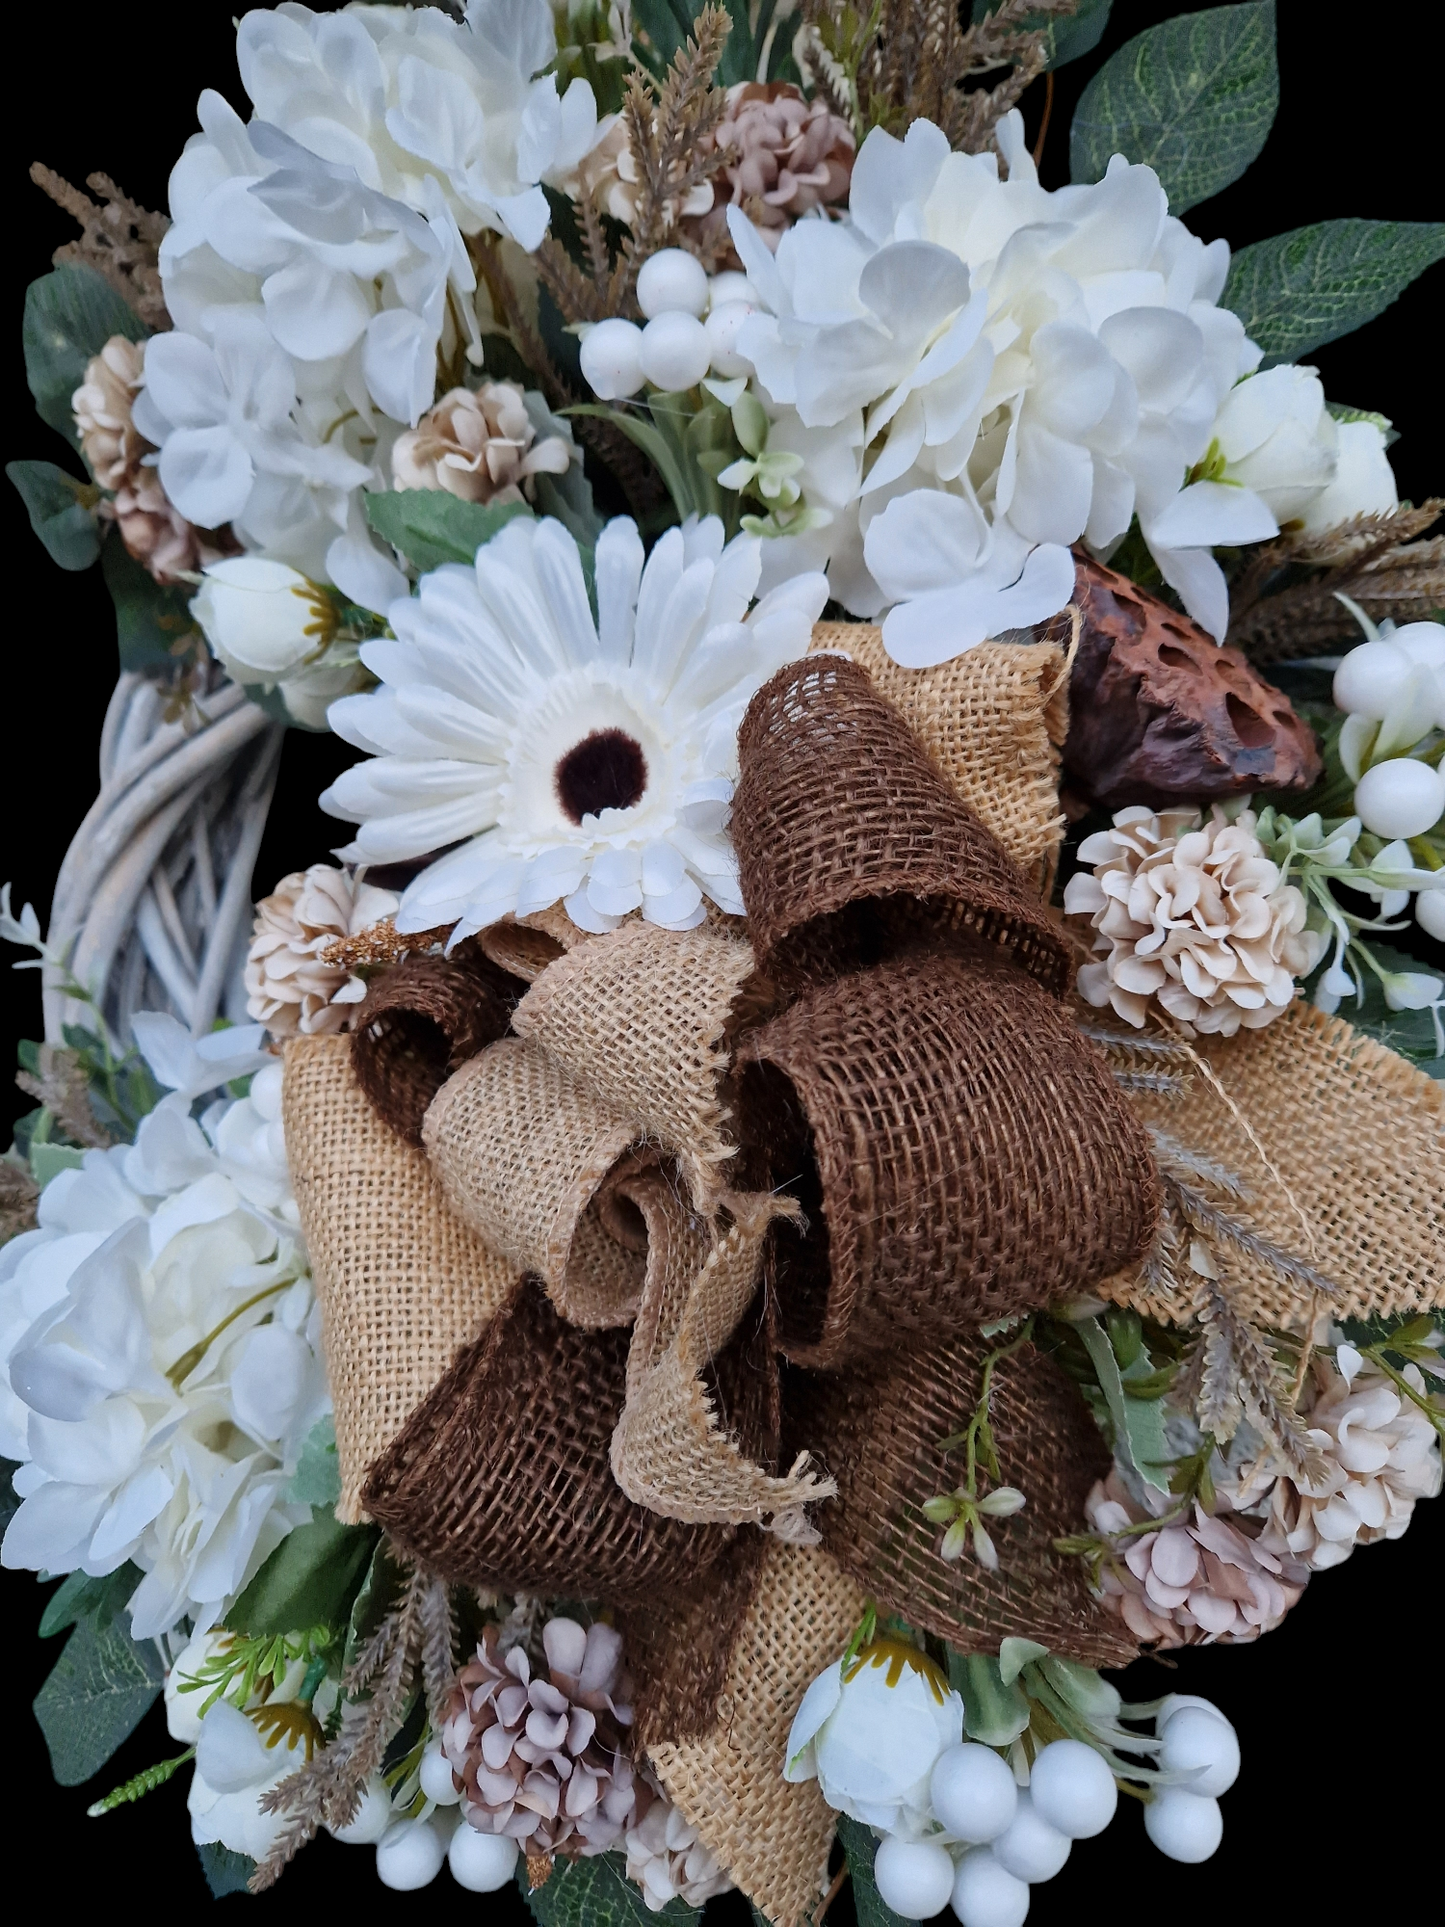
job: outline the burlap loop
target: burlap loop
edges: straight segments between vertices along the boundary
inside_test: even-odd
[[[659,1587],[675,1586],[720,1558],[733,1536],[727,1525],[695,1525],[662,1516],[630,1501],[612,1479],[607,1445],[623,1406],[628,1335],[622,1330],[587,1331],[559,1316],[536,1279],[519,1283],[480,1340],[467,1348],[373,1468],[364,1489],[367,1508],[400,1547],[451,1583],[610,1602],[646,1599]]]
[[[555,961],[587,939],[587,934],[574,924],[559,903],[541,911],[518,917],[508,917],[480,932],[474,940],[476,946],[488,960],[501,970],[530,985]]]
[[[618,1113],[633,1120],[637,1136],[655,1140],[680,1161],[693,1197],[704,1210],[716,1204],[734,1149],[726,1134],[727,1115],[717,1089],[726,1065],[725,1030],[738,995],[754,969],[751,948],[733,936],[703,928],[677,934],[637,920],[582,945],[549,967],[519,1005],[513,1019],[514,1030],[546,1049]]]
[[[750,1458],[727,1427],[707,1378],[757,1298],[763,1248],[772,1220],[790,1209],[786,1199],[729,1195],[731,1225],[715,1238],[657,1174],[631,1188],[649,1226],[648,1276],[628,1356],[625,1406],[611,1440],[610,1459],[617,1483],[632,1499],[670,1517],[696,1522],[756,1523],[794,1543],[816,1543],[817,1531],[803,1508],[833,1495],[833,1483],[810,1472],[807,1452],[800,1453],[786,1477],[777,1477]],[[763,1367],[776,1380],[777,1364],[769,1351]]]
[[[714,1727],[699,1738],[649,1738],[648,1755],[667,1792],[735,1882],[775,1927],[803,1927],[822,1899],[836,1818],[814,1781],[791,1785],[781,1778],[787,1737],[798,1704],[813,1679],[840,1656],[863,1611],[864,1595],[825,1552],[766,1541],[756,1585],[732,1648]]]
[[[883,965],[813,991],[738,1044],[742,1114],[767,1151],[772,1183],[797,1195],[809,1222],[806,1239],[779,1232],[778,1287],[783,1348],[794,1361],[826,1369],[910,1342],[913,1332],[935,1337],[1034,1308],[1109,1275],[1149,1248],[1160,1209],[1159,1186],[1147,1136],[1119,1095],[1102,1057],[1080,1038],[1055,999],[1022,972],[972,959],[936,956]]]
[[[1264,1325],[1306,1327],[1321,1310],[1358,1319],[1445,1308],[1445,1085],[1347,1024],[1297,999],[1268,1027],[1227,1038],[1196,1038],[1194,1047],[1216,1075],[1227,1097],[1196,1073],[1183,1097],[1135,1096],[1132,1104],[1141,1118],[1232,1171],[1249,1193],[1228,1211],[1275,1244],[1299,1255],[1339,1288],[1336,1295],[1316,1302],[1307,1287],[1232,1244],[1217,1243],[1217,1255],[1232,1303],[1241,1314]],[[1194,1307],[1143,1286],[1132,1272],[1099,1286],[1100,1294],[1170,1322],[1187,1317]],[[1267,1152],[1268,1167],[1249,1133]]]
[[[516,1282],[516,1272],[449,1211],[425,1156],[404,1144],[382,1123],[357,1082],[347,1036],[296,1038],[286,1046],[283,1113],[288,1162],[322,1313],[327,1375],[333,1398],[341,1487],[337,1516],[347,1524],[365,1519],[360,1493],[366,1472],[446,1372],[458,1348],[478,1335]]]
[[[1126,1628],[1092,1601],[1082,1563],[1054,1551],[1055,1538],[1081,1530],[1087,1493],[1112,1463],[1110,1454],[1078,1391],[1053,1362],[1027,1347],[996,1366],[989,1411],[1003,1482],[1023,1490],[1027,1504],[1011,1518],[986,1521],[1001,1563],[993,1573],[969,1556],[949,1562],[940,1555],[944,1526],[928,1521],[921,1509],[929,1498],[956,1489],[962,1476],[963,1452],[945,1453],[940,1443],[966,1426],[979,1396],[984,1364],[996,1341],[972,1335],[912,1346],[875,1370],[802,1377],[789,1394],[789,1418],[838,1480],[839,1498],[819,1512],[824,1547],[878,1603],[964,1652],[995,1653],[1010,1634],[1037,1640],[1057,1654],[1094,1667],[1124,1664],[1138,1651]]]
[[[739,734],[740,773],[730,824],[758,967],[786,980],[825,978],[883,960],[924,934],[1009,957],[1051,989],[1061,990],[1069,975],[1068,947],[1004,849],[935,767],[902,717],[876,692],[863,668],[841,657],[817,656],[779,671],[751,701]]]
[[[490,1046],[447,1080],[426,1114],[422,1135],[439,1183],[453,1210],[492,1248],[516,1266],[541,1278],[563,1316],[590,1329],[629,1324],[635,1315],[646,1269],[642,1250],[619,1239],[602,1219],[596,1194],[635,1141],[636,1128],[537,1044],[509,1037]]]
[[[359,1083],[379,1115],[405,1142],[420,1146],[424,1113],[449,1073],[506,1032],[517,985],[468,944],[449,957],[415,956],[389,967],[371,983],[357,1016],[351,1048]]]
[[[1068,682],[1063,651],[1053,643],[987,642],[925,670],[902,667],[887,654],[879,627],[858,623],[821,623],[814,626],[811,650],[842,650],[866,670],[877,692],[900,712],[949,783],[1045,896],[1056,865],[1065,827],[1057,794],[1061,749],[1068,732]]]

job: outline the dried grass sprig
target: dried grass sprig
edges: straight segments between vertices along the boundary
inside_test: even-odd
[[[37,1221],[36,1212],[40,1189],[25,1167],[4,1156],[0,1156],[0,1246],[21,1232],[34,1228]]]
[[[1197,1413],[1201,1427],[1221,1439],[1233,1434],[1216,1430],[1214,1421],[1226,1419],[1231,1401],[1242,1404],[1257,1429],[1277,1451],[1296,1480],[1312,1485],[1323,1481],[1328,1469],[1297,1411],[1281,1394],[1276,1361],[1265,1340],[1235,1309],[1221,1280],[1207,1280],[1198,1316],[1204,1333],[1204,1359]]]
[[[1445,604],[1445,536],[1416,540],[1445,513],[1445,500],[1433,499],[1416,508],[1403,508],[1390,515],[1363,515],[1322,534],[1288,534],[1262,547],[1232,586],[1229,643],[1244,650],[1255,662],[1267,663],[1309,656],[1340,640],[1358,640],[1357,624],[1337,596],[1345,593],[1377,620],[1391,617],[1400,623],[1427,618]]]
[[[39,1075],[22,1070],[15,1074],[15,1083],[22,1091],[50,1110],[66,1135],[76,1144],[89,1148],[107,1149],[117,1140],[96,1120],[90,1101],[88,1076],[76,1053],[70,1050],[42,1043],[38,1053]]]
[[[153,332],[171,327],[158,269],[158,247],[170,224],[168,216],[142,208],[123,193],[105,173],[92,173],[85,184],[102,198],[98,204],[52,169],[36,161],[30,169],[30,179],[76,220],[82,230],[81,238],[59,247],[52,257],[56,265],[79,265],[99,273]]]
[[[1249,1193],[1236,1174],[1219,1161],[1183,1143],[1172,1134],[1152,1125],[1150,1132],[1160,1170],[1187,1184],[1195,1179],[1238,1200],[1245,1200]]]
[[[457,1618],[449,1587],[433,1575],[428,1578],[418,1601],[418,1617],[421,1633],[422,1678],[429,1713],[434,1727],[440,1728],[456,1679],[456,1654],[459,1634]]]
[[[1175,1170],[1160,1163],[1167,1198],[1191,1228],[1209,1238],[1214,1238],[1272,1270],[1282,1281],[1326,1298],[1338,1297],[1338,1287],[1314,1267],[1213,1203]]]

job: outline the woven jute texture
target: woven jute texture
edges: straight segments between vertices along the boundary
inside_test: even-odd
[[[948,1563],[939,1552],[945,1528],[923,1517],[923,1503],[960,1485],[964,1453],[944,1453],[940,1441],[963,1430],[976,1408],[985,1360],[999,1341],[973,1336],[934,1340],[902,1352],[878,1370],[824,1375],[789,1374],[788,1425],[811,1442],[839,1484],[839,1498],[818,1513],[825,1548],[878,1603],[964,1652],[995,1653],[1010,1634],[1038,1640],[1055,1653],[1092,1666],[1124,1664],[1138,1648],[1118,1619],[1101,1612],[1090,1598],[1082,1562],[1054,1552],[1054,1538],[1082,1530],[1087,1493],[1110,1466],[1109,1452],[1078,1391],[1053,1363],[1027,1346],[994,1369],[990,1414],[1003,1482],[1023,1490],[1027,1504],[1011,1518],[986,1521],[1001,1567],[991,1573],[970,1556]]]
[[[514,1267],[542,1278],[564,1318],[593,1328],[629,1324],[637,1309],[646,1267],[642,1244],[629,1249],[600,1218],[596,1193],[637,1136],[635,1126],[536,1044],[509,1037],[490,1046],[447,1080],[426,1114],[423,1139],[442,1190],[453,1210]]]
[[[1183,1098],[1135,1097],[1130,1101],[1147,1122],[1218,1161],[1237,1176],[1250,1194],[1243,1203],[1225,1199],[1229,1212],[1278,1245],[1304,1258],[1338,1288],[1338,1296],[1319,1301],[1270,1267],[1218,1238],[1209,1242],[1238,1312],[1266,1326],[1306,1326],[1320,1310],[1359,1318],[1445,1307],[1445,1086],[1348,1024],[1297,999],[1269,1027],[1228,1038],[1198,1038],[1194,1044],[1228,1094],[1228,1103],[1196,1072]],[[1143,1289],[1131,1273],[1098,1286],[1100,1294],[1170,1322],[1187,1315],[1191,1307]],[[1250,1139],[1251,1131],[1267,1152],[1273,1176]]]
[[[1119,1095],[1102,1057],[1080,1037],[1055,999],[1021,971],[975,959],[939,955],[909,957],[813,990],[739,1043],[740,1107],[749,1137],[766,1149],[772,1186],[795,1194],[809,1222],[805,1239],[778,1228],[778,1289],[783,1349],[797,1361],[828,1370],[926,1331],[929,1344],[945,1334],[1036,1307],[1109,1276],[1147,1251],[1158,1219],[1160,1188],[1147,1134]]]
[[[776,1927],[801,1927],[823,1896],[836,1818],[813,1781],[792,1785],[781,1779],[787,1736],[799,1702],[813,1678],[840,1657],[863,1611],[864,1595],[823,1550],[787,1546],[769,1538],[762,1557],[757,1584],[733,1647],[715,1728],[700,1739],[649,1742],[649,1756],[667,1792],[735,1882]]]
[[[657,1593],[645,1603],[622,1607],[618,1622],[633,1680],[634,1740],[643,1751],[653,1742],[701,1738],[714,1726],[735,1642],[752,1596],[767,1539],[758,1528],[743,1526],[721,1559],[709,1568]]]
[[[458,1348],[478,1336],[516,1281],[516,1273],[449,1210],[424,1155],[400,1142],[373,1111],[355,1077],[349,1037],[294,1038],[286,1046],[283,1109],[287,1156],[322,1313],[327,1374],[333,1397],[341,1489],[337,1515],[346,1524],[365,1519],[360,1496],[365,1473],[448,1369]]]
[[[427,956],[410,958],[387,969],[371,983],[357,1016],[351,1047],[358,1081],[380,1116],[405,1142],[420,1145],[423,1114],[449,1074],[506,1031],[517,985],[470,945],[461,947],[453,957]]]
[[[719,1559],[732,1538],[731,1527],[684,1524],[635,1504],[618,1489],[608,1465],[608,1442],[623,1406],[627,1334],[620,1330],[588,1331],[559,1317],[537,1280],[519,1283],[480,1339],[465,1349],[370,1473],[365,1489],[366,1507],[399,1546],[451,1583],[609,1601],[646,1598],[658,1587],[674,1585]]]
[[[572,922],[560,904],[554,904],[546,909],[517,918],[509,917],[479,933],[474,941],[478,949],[495,965],[506,973],[531,983],[555,960],[586,940],[587,934]]]
[[[1068,685],[1064,653],[1051,642],[1020,644],[987,642],[935,667],[919,670],[901,667],[887,653],[877,626],[849,623],[815,624],[811,650],[842,650],[865,669],[879,694],[900,710],[948,781],[1044,895],[1057,863],[1064,827],[1057,796],[1061,747],[1068,733]]]
[[[727,1113],[718,1095],[718,1080],[726,1068],[725,1028],[740,989],[753,970],[752,950],[744,941],[704,928],[677,934],[638,920],[583,944],[550,966],[517,1007],[512,1026],[581,1078],[617,1113],[634,1121],[637,1136],[655,1140],[679,1159],[694,1198],[704,1210],[716,1203],[733,1151],[726,1134]]]
[[[707,1383],[712,1362],[724,1353],[758,1296],[763,1245],[783,1203],[769,1195],[728,1197],[732,1224],[714,1240],[660,1176],[641,1179],[630,1189],[649,1229],[648,1273],[628,1357],[625,1406],[611,1441],[611,1465],[619,1486],[634,1500],[668,1516],[696,1522],[770,1523],[770,1529],[795,1542],[817,1542],[804,1507],[835,1492],[832,1482],[810,1474],[805,1452],[784,1477],[778,1477],[746,1455]],[[777,1363],[769,1356],[763,1365],[776,1383]]]
[[[825,977],[885,959],[922,933],[1009,956],[1050,988],[1062,988],[1070,971],[1068,946],[1006,850],[943,777],[904,718],[876,692],[864,668],[839,656],[815,656],[778,672],[751,700],[739,733],[740,774],[730,823],[752,940],[761,970],[788,979]]]

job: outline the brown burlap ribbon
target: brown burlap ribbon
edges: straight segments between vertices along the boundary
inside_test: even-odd
[[[367,1471],[444,1374],[460,1346],[478,1336],[517,1281],[517,1273],[449,1210],[426,1158],[385,1127],[357,1081],[349,1037],[296,1037],[286,1046],[283,1105],[287,1157],[321,1309],[327,1375],[333,1398],[341,1488],[336,1514],[347,1524],[365,1519],[360,1491]]]
[[[351,1045],[357,1078],[377,1112],[404,1141],[420,1146],[422,1118],[448,1075],[507,1030],[515,994],[523,987],[496,967],[473,945],[462,945],[450,958],[420,956],[392,965],[371,982],[357,1017]]]
[[[942,1528],[921,1511],[927,1500],[960,1485],[963,1452],[945,1453],[941,1442],[968,1421],[979,1399],[984,1364],[996,1342],[975,1335],[915,1343],[869,1371],[789,1377],[788,1427],[811,1442],[838,1483],[839,1499],[818,1511],[824,1548],[879,1604],[966,1652],[994,1653],[1009,1634],[1038,1640],[1056,1654],[1094,1666],[1122,1665],[1136,1654],[1137,1644],[1118,1620],[1101,1614],[1091,1598],[1082,1564],[1055,1552],[1054,1539],[1079,1530],[1088,1491],[1108,1470],[1112,1457],[1077,1390],[1052,1362],[1028,1346],[996,1365],[988,1408],[1003,1481],[1027,1495],[1023,1509],[1007,1519],[986,1521],[1000,1560],[995,1572],[970,1557],[948,1562],[941,1555]]]
[[[738,1045],[743,1113],[767,1150],[772,1184],[794,1190],[809,1220],[806,1239],[780,1237],[778,1285],[784,1349],[797,1361],[826,1369],[910,1343],[912,1332],[941,1336],[1033,1308],[1089,1285],[1143,1255],[1152,1240],[1161,1199],[1147,1135],[1125,1105],[1100,1055],[1080,1039],[1057,1000],[1017,969],[966,958],[915,955],[814,990]]]
[[[589,1331],[560,1317],[537,1280],[519,1282],[480,1339],[460,1352],[452,1367],[371,1470],[364,1492],[368,1510],[400,1547],[451,1583],[616,1602],[645,1598],[657,1588],[677,1584],[720,1558],[733,1535],[729,1526],[687,1524],[637,1504],[623,1493],[609,1470],[608,1445],[623,1408],[628,1337],[621,1329]]]
[[[1001,845],[946,781],[901,716],[877,694],[863,668],[840,656],[817,656],[779,671],[751,701],[739,734],[740,773],[730,822],[753,946],[762,971],[790,980],[817,980],[881,961],[931,933],[1006,956],[1055,990],[1069,979],[1069,948]]]

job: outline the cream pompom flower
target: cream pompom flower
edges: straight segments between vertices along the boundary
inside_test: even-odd
[[[454,922],[454,942],[511,915],[526,915],[562,901],[574,922],[590,932],[608,931],[634,910],[661,927],[686,930],[703,922],[705,896],[726,912],[742,913],[736,859],[726,832],[739,724],[750,697],[777,668],[803,654],[828,592],[822,575],[797,576],[749,610],[760,572],[759,542],[743,536],[724,546],[722,524],[712,517],[666,533],[646,561],[636,526],[624,517],[607,524],[595,545],[597,612],[594,620],[576,541],[559,522],[517,517],[479,551],[473,568],[450,564],[423,577],[415,598],[393,604],[388,616],[396,638],[364,644],[361,657],[383,687],[332,705],[331,728],[375,758],[346,771],[320,800],[330,813],[362,824],[345,857],[355,862],[392,863],[443,853],[408,887],[395,921],[403,934]]]
[[[1118,811],[1111,829],[1087,837],[1079,847],[1080,859],[1096,867],[1071,877],[1064,896],[1066,913],[1089,916],[1097,933],[1093,947],[1103,959],[1080,968],[1077,987],[1088,1003],[1113,1010],[1129,1024],[1142,1027],[1152,998],[1171,1016],[1200,1032],[1226,1035],[1271,1023],[1296,996],[1296,980],[1309,974],[1324,953],[1326,938],[1306,925],[1307,904],[1300,890],[1286,882],[1255,834],[1256,817],[1246,809],[1231,819],[1217,804],[1206,821],[1187,808],[1155,813],[1141,805]]]

